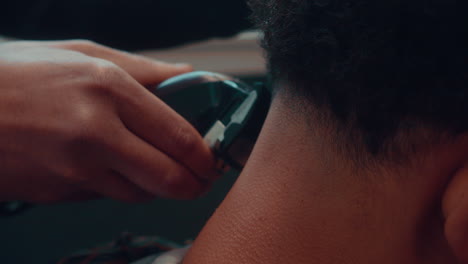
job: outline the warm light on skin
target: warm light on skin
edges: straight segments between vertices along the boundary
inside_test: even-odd
[[[442,195],[455,170],[467,160],[468,141],[462,139],[449,143],[427,148],[429,151],[406,167],[396,170],[385,168],[371,172],[356,173],[347,162],[330,151],[326,138],[318,126],[315,132],[303,124],[311,121],[303,115],[288,111],[289,107],[279,95],[275,100],[259,140],[247,165],[234,187],[200,234],[184,263],[215,263],[219,264],[234,263],[390,263],[456,263],[454,255],[444,236],[444,219],[441,206]]]

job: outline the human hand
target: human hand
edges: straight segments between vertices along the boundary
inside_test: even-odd
[[[0,45],[0,200],[20,200],[34,202],[46,202],[92,198],[103,196],[125,201],[138,201],[151,199],[156,196],[181,199],[194,198],[205,192],[216,177],[215,160],[209,148],[195,129],[184,119],[148,91],[143,86],[158,83],[168,78],[192,70],[189,65],[175,65],[158,62],[115,50],[86,41],[58,41],[54,42],[12,42]]]

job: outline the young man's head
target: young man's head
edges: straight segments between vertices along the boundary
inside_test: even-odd
[[[468,163],[468,151],[466,143],[468,132],[468,6],[465,1],[447,0],[387,0],[381,1],[359,0],[354,1],[334,0],[250,0],[254,19],[264,34],[263,42],[277,97],[282,97],[284,104],[297,114],[308,116],[310,130],[321,131],[326,146],[344,162],[348,162],[357,171],[377,172],[382,169],[400,171],[401,177],[413,177],[406,169],[413,167],[413,172],[425,173],[425,169],[417,166],[435,166],[435,170],[441,170],[440,180],[450,191],[433,188],[444,202],[445,235],[460,258],[468,261],[468,200],[464,196],[465,189],[468,194],[468,169],[463,169]]]
[[[466,14],[468,2],[451,0],[354,0],[250,0],[254,18],[264,35],[263,43],[274,85],[274,98],[270,112],[256,146],[246,167],[228,196],[200,235],[185,263],[412,263],[452,263],[458,260],[468,263],[468,18]]]
[[[264,34],[263,46],[266,50],[270,71],[276,84],[276,91],[307,99],[324,121],[333,126],[336,133],[346,137],[336,143],[347,145],[347,149],[363,157],[368,156],[371,160],[376,157],[392,158],[392,155],[410,154],[408,147],[414,147],[418,144],[424,145],[430,139],[436,140],[451,139],[468,131],[468,17],[466,13],[467,4],[452,0],[389,0],[379,1],[359,0],[355,1],[333,0],[250,0],[254,13],[253,17]],[[416,129],[422,129],[428,133],[409,140],[409,136],[416,133]]]

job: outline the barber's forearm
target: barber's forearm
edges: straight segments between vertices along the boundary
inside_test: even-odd
[[[186,0],[181,1],[151,0],[130,1],[94,0],[67,1],[57,0],[17,0],[2,4],[3,13],[0,19],[0,34],[21,38],[32,39],[56,39],[85,38],[116,47],[129,50],[167,47],[201,39],[217,36],[229,36],[249,27],[248,17],[248,9],[244,0],[202,0],[198,1]]]

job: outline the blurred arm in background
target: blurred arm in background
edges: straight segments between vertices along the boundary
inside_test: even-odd
[[[78,38],[91,40],[114,47],[127,50],[136,50],[162,48],[213,37],[227,37],[250,27],[247,5],[244,0],[204,0],[198,1],[186,0],[182,1],[170,0],[137,0],[133,1],[117,0],[84,0],[74,1],[52,0],[12,0],[2,3],[0,14],[0,34],[17,38],[41,40]]]

